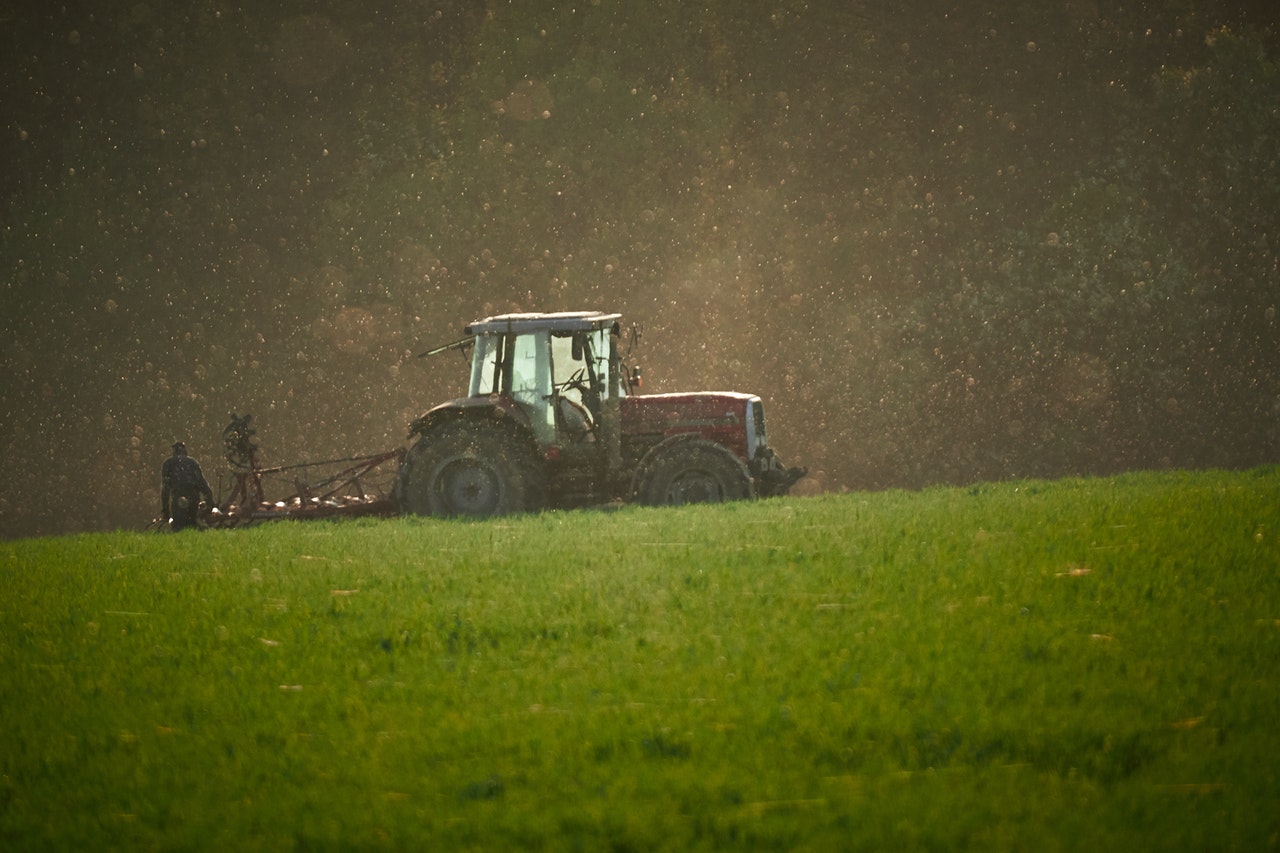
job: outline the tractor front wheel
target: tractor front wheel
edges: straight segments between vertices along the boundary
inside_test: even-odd
[[[400,471],[396,489],[396,499],[402,512],[422,515],[483,517],[539,510],[542,504],[542,479],[533,446],[507,427],[489,420],[461,420],[440,425],[424,434],[408,452]]]
[[[710,503],[754,498],[753,484],[748,470],[741,460],[725,447],[705,439],[690,439],[655,448],[642,463],[633,486],[633,497],[637,502],[647,505],[675,505],[695,503]]]

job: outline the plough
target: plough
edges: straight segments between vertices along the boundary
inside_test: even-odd
[[[226,459],[233,469],[234,484],[228,497],[209,509],[201,520],[210,528],[235,528],[273,520],[296,520],[396,515],[399,511],[390,491],[406,452],[401,448],[375,454],[263,468],[258,458],[251,415],[239,416],[232,414],[230,423],[223,432]],[[263,478],[287,479],[292,481],[293,493],[277,500],[268,500]],[[303,475],[318,471],[330,472],[311,483]]]

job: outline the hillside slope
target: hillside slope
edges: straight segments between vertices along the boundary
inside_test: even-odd
[[[104,534],[0,543],[0,634],[0,837],[13,849],[356,847],[398,849],[598,848],[635,849],[1267,849],[1276,839],[1280,616],[1280,468],[1238,473],[1175,473],[821,497],[685,509],[558,513],[480,523],[401,519],[174,535]]]

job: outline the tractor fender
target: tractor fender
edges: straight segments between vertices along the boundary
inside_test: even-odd
[[[528,415],[516,401],[508,397],[496,395],[492,396],[463,398],[453,400],[434,407],[413,421],[410,425],[408,437],[422,436],[443,423],[465,418],[488,417],[497,420],[505,420],[532,439],[534,435]]]
[[[700,433],[691,431],[678,433],[671,435],[649,448],[642,457],[634,470],[628,493],[634,495],[642,482],[648,477],[650,469],[655,459],[660,458],[666,451],[674,446],[691,441],[702,440],[708,440]]]

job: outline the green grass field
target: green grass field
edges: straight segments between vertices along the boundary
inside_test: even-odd
[[[0,848],[21,849],[506,849],[1265,850],[1280,841],[1280,467],[1237,473],[1175,473],[810,498],[684,509],[557,513],[480,523],[418,519],[302,524],[172,535],[122,533],[0,543],[0,626]]]

